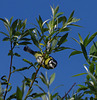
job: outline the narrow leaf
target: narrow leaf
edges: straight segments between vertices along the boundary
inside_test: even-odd
[[[9,37],[5,37],[5,39],[4,37],[2,41],[9,41],[11,39]]]
[[[59,46],[65,42],[68,35],[68,33],[67,33],[61,37],[57,45]]]
[[[55,78],[55,73],[53,73],[50,77],[49,84],[51,85]]]
[[[83,44],[83,40],[80,34],[78,33],[79,38],[81,43]]]
[[[83,67],[86,69],[86,70],[91,79],[96,86],[97,86],[97,82],[95,76],[94,78],[93,74],[91,74],[88,70],[86,66]]]
[[[12,24],[11,26],[12,30],[13,31],[14,31],[17,25],[18,19],[16,19]]]
[[[22,45],[33,44],[31,42],[21,42],[17,44]]]
[[[8,38],[9,36],[9,35],[5,33],[0,31],[0,33],[1,33],[7,36]]]
[[[88,58],[87,52],[85,46],[81,43],[80,43],[83,54],[87,62],[90,63],[89,59]]]
[[[73,75],[72,77],[80,76],[88,73],[81,73],[79,74]]]
[[[40,79],[41,79],[43,83],[47,85],[47,81],[43,73],[41,71]]]
[[[32,67],[33,65],[34,64],[26,59],[23,59],[23,61],[31,65]]]
[[[97,34],[97,32],[93,34],[88,40],[87,45],[94,39]]]
[[[35,33],[30,32],[31,38],[34,44],[38,47],[39,47],[39,44],[34,34]]]
[[[83,52],[81,51],[75,51],[71,52],[72,53],[68,56],[70,57],[77,54],[81,54]]]

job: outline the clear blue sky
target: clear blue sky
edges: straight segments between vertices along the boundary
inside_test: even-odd
[[[76,23],[84,27],[82,28],[76,27],[72,27],[72,31],[71,29],[68,39],[68,42],[65,44],[64,45],[73,47],[79,50],[81,48],[69,37],[72,37],[78,39],[78,34],[79,32],[84,39],[89,33],[92,34],[97,31],[97,0],[1,0],[0,3],[0,18],[4,18],[5,17],[9,19],[13,16],[14,16],[14,20],[18,18],[23,19],[27,19],[27,26],[29,29],[29,23],[35,23],[36,25],[36,18],[40,14],[44,21],[45,20],[51,17],[51,13],[50,4],[51,6],[55,5],[55,6],[59,5],[60,9],[59,11],[64,12],[64,15],[68,18],[70,14],[74,9],[75,11],[74,17],[80,18],[81,20]],[[86,62],[83,56],[81,55],[74,56],[69,59],[70,50],[66,50],[61,52],[53,54],[51,55],[58,61],[58,65],[55,69],[47,71],[48,72],[48,76],[52,74],[52,73],[56,73],[56,77],[54,82],[51,86],[51,90],[52,89],[56,86],[61,85],[59,84],[64,84],[64,86],[57,89],[59,92],[62,97],[69,89],[73,84],[75,81],[77,85],[85,81],[85,76],[81,76],[72,78],[71,76],[75,75],[76,74],[85,72],[85,69],[83,68],[83,64],[87,63]],[[7,56],[9,50],[9,46],[8,42],[2,42],[2,37],[3,39],[4,35],[0,34],[0,66],[1,64],[0,71],[0,78],[2,75],[6,75],[8,76],[10,61],[10,57]],[[14,63],[12,64],[18,68],[24,67],[29,65],[25,63],[21,60],[24,58],[25,58],[31,61],[35,61],[34,57],[31,55],[23,51],[23,46],[21,46],[20,49],[18,49],[14,50],[18,52],[22,55],[21,56],[20,58],[15,57],[13,62]],[[14,73],[11,78],[10,83],[11,81],[12,85],[18,86],[22,85],[21,80],[22,82],[23,76],[19,73]],[[21,72],[29,77],[30,77],[33,72],[33,69]],[[5,29],[3,24],[0,20],[0,31],[5,31]],[[45,73],[46,71],[45,69],[41,68],[41,72]],[[14,86],[12,91],[16,90]],[[38,84],[41,85],[41,83]]]

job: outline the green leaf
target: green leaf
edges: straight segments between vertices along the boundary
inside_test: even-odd
[[[32,75],[31,79],[33,80],[34,79],[36,74],[35,75],[35,71]]]
[[[17,100],[22,100],[22,92],[19,87],[17,87],[16,96]]]
[[[55,78],[55,73],[54,73],[50,76],[49,85],[51,85]]]
[[[59,9],[59,6],[57,6],[54,10],[54,17],[56,15]]]
[[[37,84],[34,85],[37,86],[43,93],[47,93]]]
[[[12,87],[11,85],[8,90],[8,92],[11,91]]]
[[[16,19],[12,24],[10,29],[12,29],[12,33],[14,31],[17,25],[18,21],[18,19]],[[11,34],[10,33],[10,35],[11,35]]]
[[[91,74],[88,70],[86,66],[83,67],[85,68],[87,72],[94,84],[95,85],[97,86],[97,82],[95,76],[94,78],[93,74]]]
[[[22,67],[24,68],[16,69],[14,70],[13,73],[17,71],[22,71],[30,68],[28,67]]]
[[[39,45],[38,41],[35,36],[34,33],[30,32],[29,32],[31,36],[31,39],[36,46],[39,47]]]
[[[78,33],[80,41],[80,43],[82,43],[83,45],[83,40],[80,34]]]
[[[23,61],[31,65],[32,67],[33,65],[34,64],[26,59],[23,59]]]
[[[85,47],[81,42],[80,44],[81,48],[84,56],[87,62],[90,63],[89,59],[88,58],[87,52]]]
[[[56,14],[56,18],[62,15],[64,13],[62,12]]]
[[[90,51],[90,55],[94,55],[97,51],[97,42],[96,42],[91,46]]]
[[[6,20],[2,18],[0,18],[0,20],[1,20],[7,24],[8,24]]]
[[[65,16],[61,16],[63,17],[59,17],[55,22],[55,25],[62,22],[62,21],[66,20],[66,17]]]
[[[20,57],[20,54],[16,53],[14,53],[15,56]]]
[[[85,38],[83,43],[85,47],[88,45],[88,39],[90,34],[88,34],[86,38]]]
[[[17,44],[22,45],[33,44],[31,42],[21,42]]]
[[[5,33],[0,31],[0,33],[1,33],[7,36],[8,38],[9,36],[9,35]]]
[[[78,43],[79,44],[80,44],[75,38],[71,38]]]
[[[81,73],[79,74],[73,75],[72,77],[80,76],[88,73]]]
[[[85,90],[84,91],[88,89],[89,88],[83,85],[78,84],[78,85],[80,88],[79,87],[77,91],[80,92],[81,90]]]
[[[72,26],[82,27],[82,26],[74,24],[68,24]],[[80,20],[79,18],[78,22]]]
[[[14,93],[8,97],[7,100],[12,100],[14,97],[16,100],[16,93]]]
[[[81,54],[82,52],[83,51],[78,51],[76,50],[72,52],[71,53],[69,56],[70,57],[77,54]]]
[[[88,40],[87,45],[94,39],[97,34],[97,32],[93,34]]]
[[[22,24],[23,24],[23,30],[24,30],[26,25],[27,19],[25,19]]]
[[[25,83],[23,81],[22,88],[22,97],[24,95],[25,87]]]
[[[57,44],[58,46],[58,47],[65,42],[68,35],[68,33],[67,33],[61,37]]]
[[[68,47],[56,47],[53,52],[57,52],[67,49],[71,49]]]
[[[89,67],[89,71],[93,74],[94,72],[94,68],[95,70],[94,65],[94,63],[91,63]]]
[[[47,81],[43,73],[41,72],[40,78],[45,85],[47,85]]]
[[[52,42],[51,50],[53,50],[55,48],[58,41],[56,37]]]
[[[13,15],[10,19],[10,23],[9,21],[10,25],[11,25],[13,17]]]
[[[34,93],[32,94],[28,97],[33,97],[34,99],[40,97],[41,97],[47,93]]]
[[[2,41],[9,41],[11,39],[9,37],[5,37],[5,39],[4,37]]]
[[[65,86],[63,85],[58,85],[60,86],[56,86],[52,91],[53,94],[56,90],[58,88],[62,86]]]
[[[58,93],[56,93],[51,97],[54,98],[59,95],[58,94]]]
[[[73,10],[67,22],[67,23],[71,21],[73,17],[74,13],[74,10]]]

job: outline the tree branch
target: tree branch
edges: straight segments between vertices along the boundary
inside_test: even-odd
[[[12,43],[11,41],[11,59],[10,64],[9,75],[6,88],[4,96],[4,100],[5,100],[6,96],[8,91],[7,92],[8,88],[9,84],[8,86],[10,79],[11,75],[11,71],[12,65],[13,55],[12,50],[13,52]]]
[[[33,81],[31,83],[27,93],[24,99],[25,100],[26,100],[27,97],[33,85],[33,83],[34,83],[38,72],[41,66],[40,64],[38,68],[36,71]]]
[[[76,83],[75,82],[72,86],[65,95],[66,96],[63,96],[61,100],[63,100],[68,94],[72,89]]]

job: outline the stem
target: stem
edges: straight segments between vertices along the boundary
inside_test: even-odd
[[[72,86],[65,95],[66,96],[63,96],[61,100],[63,100],[68,94],[69,93],[76,83],[75,82]]]
[[[33,85],[33,83],[34,83],[38,72],[41,66],[40,65],[36,71],[33,81],[31,83],[27,93],[24,99],[25,100],[26,100],[27,96],[28,96],[31,89]]]
[[[11,43],[11,54],[12,52],[11,57],[10,65],[9,74],[8,80],[7,83],[8,81],[6,88],[4,96],[4,100],[5,100],[6,96],[8,91],[7,92],[8,88],[9,84],[8,86],[10,80],[11,74],[11,70],[13,57],[12,49],[13,51],[12,45],[12,41]]]

